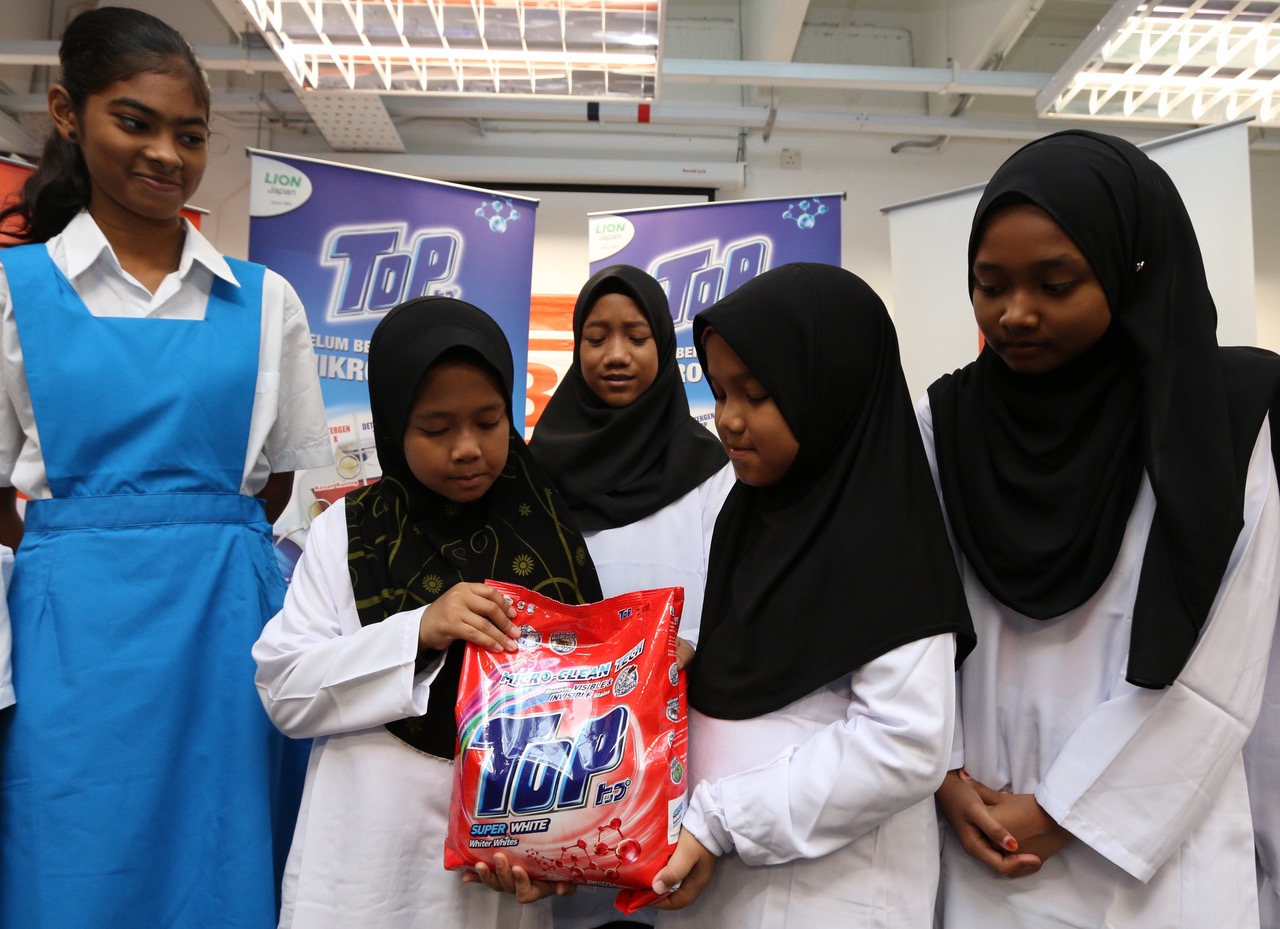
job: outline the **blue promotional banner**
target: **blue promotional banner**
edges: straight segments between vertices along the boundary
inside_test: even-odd
[[[761,272],[783,264],[801,261],[841,265],[841,207],[845,194],[837,193],[803,197],[719,202],[588,214],[590,270],[592,274],[612,264],[627,264],[641,268],[657,279],[666,289],[677,334],[677,354],[693,416],[710,427],[715,403],[704,380],[692,341],[692,317]]]
[[[379,476],[366,385],[367,344],[379,319],[399,302],[425,295],[443,295],[465,300],[485,310],[501,325],[511,344],[515,365],[513,406],[516,428],[523,432],[536,200],[402,175],[251,149],[249,258],[282,274],[295,287],[306,309],[333,441],[334,465],[300,475],[289,509],[277,524],[277,535],[300,542],[311,519],[346,492]]]

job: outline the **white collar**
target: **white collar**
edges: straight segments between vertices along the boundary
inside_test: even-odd
[[[105,261],[119,274],[124,274],[117,257],[102,231],[87,211],[81,211],[68,224],[58,236],[66,265],[67,278],[73,280],[100,260]],[[180,277],[185,278],[195,263],[199,263],[216,276],[235,286],[240,285],[225,259],[201,233],[184,217],[185,234],[177,272]]]

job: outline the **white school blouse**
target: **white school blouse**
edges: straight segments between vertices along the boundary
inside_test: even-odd
[[[605,597],[638,590],[682,585],[685,596],[679,635],[696,646],[700,625],[710,544],[716,519],[727,494],[736,481],[732,466],[728,464],[681,498],[641,520],[616,528],[583,533]],[[618,891],[605,888],[582,887],[572,896],[553,899],[554,929],[594,929],[612,920],[623,919],[653,925],[656,911],[644,909],[626,917],[612,905]]]
[[[1115,565],[1101,588],[1084,605],[1058,618],[1038,622],[1003,606],[984,589],[963,557],[960,567],[979,642],[960,670],[960,718],[953,762],[993,788],[1033,794],[1048,814],[1076,837],[1035,875],[1013,881],[996,875],[966,854],[948,830],[944,830],[940,912],[942,929],[1098,929],[1250,929],[1258,925],[1253,838],[1241,751],[1259,710],[1280,594],[1275,552],[1280,544],[1280,512],[1268,428],[1264,423],[1251,459],[1245,493],[1244,524],[1199,643],[1175,683],[1162,690],[1140,689],[1125,681],[1132,607],[1156,499],[1144,477]],[[917,408],[930,461],[937,475],[931,415],[926,398]]]
[[[710,546],[715,523],[725,498],[736,482],[732,466],[727,465],[684,496],[649,516],[625,526],[583,533],[606,598],[631,591],[681,585],[686,593],[678,635],[696,646],[698,639]]]
[[[683,825],[720,858],[710,884],[689,908],[659,914],[657,926],[711,929],[811,929],[826,926],[859,929],[930,929],[938,874],[938,833],[933,794],[946,772],[954,722],[954,636],[946,633],[903,645],[788,706],[752,720],[722,720],[690,712],[690,770],[694,787]],[[820,649],[821,637],[808,625],[778,630],[778,635],[806,635]],[[839,579],[832,579],[833,609],[847,609],[849,621],[856,621],[857,604],[839,605]]]
[[[525,906],[480,884],[461,884],[461,873],[444,871],[443,856],[453,775],[453,763],[416,751],[384,729],[385,723],[426,713],[430,685],[441,662],[414,676],[421,608],[391,615],[381,622],[362,628],[357,614],[347,564],[348,546],[344,499],[315,519],[281,611],[268,623],[253,650],[259,694],[274,724],[290,737],[314,738],[299,815],[283,881],[280,929],[348,929],[367,926],[382,929],[544,929],[551,925],[548,900]]]
[[[271,473],[318,467],[333,463],[329,435],[305,311],[293,288],[279,275],[268,269],[263,280],[262,316],[257,383],[241,492],[251,496],[260,491]],[[232,269],[214,247],[185,219],[186,232],[178,269],[167,276],[153,295],[122,268],[101,230],[87,212],[79,213],[60,234],[45,243],[50,255],[93,315],[202,320],[215,276],[234,283]],[[48,498],[50,494],[7,281],[0,267],[0,432],[0,485],[14,487],[32,499]]]

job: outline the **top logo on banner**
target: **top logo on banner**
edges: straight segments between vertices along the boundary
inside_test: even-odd
[[[277,525],[278,544],[301,541],[312,518],[348,491],[380,476],[365,383],[368,340],[382,315],[403,301],[429,295],[453,296],[482,308],[499,323],[511,344],[515,376],[512,407],[517,430],[524,426],[534,229],[537,201],[504,193],[288,155],[251,150],[249,259],[271,267],[291,282],[306,308],[333,444],[334,466],[300,474],[289,510]]]
[[[694,417],[710,426],[715,406],[693,348],[691,324],[695,315],[758,274],[783,264],[801,261],[841,265],[841,206],[846,195],[835,193],[798,197],[718,202],[588,214],[590,272],[595,273],[613,264],[626,264],[641,268],[658,280],[666,291],[677,332],[677,356]]]

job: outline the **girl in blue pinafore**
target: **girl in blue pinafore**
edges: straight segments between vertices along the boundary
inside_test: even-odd
[[[287,499],[292,470],[326,462],[328,439],[303,310],[287,283],[259,266],[223,258],[178,213],[204,174],[209,90],[188,44],[171,28],[142,12],[104,7],[72,20],[61,43],[62,79],[48,93],[54,132],[20,203],[3,214],[28,244],[0,251],[0,484],[0,541],[18,549],[11,591],[15,707],[0,711],[0,929],[265,929],[275,924],[274,848],[290,838],[273,834],[273,819],[289,820],[278,784],[283,747],[256,698],[250,647],[284,596],[266,521]],[[17,489],[30,498],[21,523],[14,504]]]

